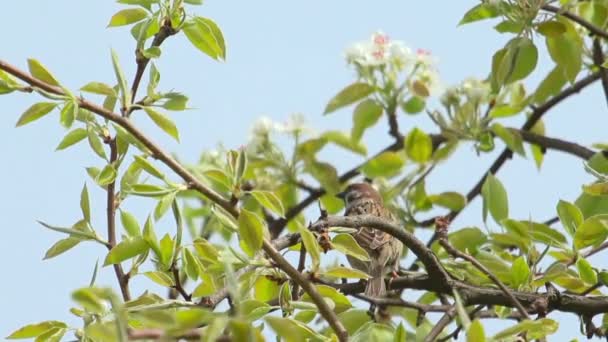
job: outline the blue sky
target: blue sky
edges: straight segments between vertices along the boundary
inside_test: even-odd
[[[170,38],[163,46],[163,56],[157,64],[162,76],[160,89],[181,91],[190,96],[194,110],[176,113],[172,116],[180,129],[181,143],[177,144],[144,119],[135,118],[136,122],[155,139],[186,162],[195,162],[202,150],[214,148],[219,141],[231,149],[244,144],[254,120],[264,114],[280,122],[295,112],[303,113],[317,130],[336,129],[350,130],[351,120],[349,110],[322,117],[323,107],[335,93],[353,80],[354,72],[347,67],[343,57],[344,49],[353,42],[368,38],[371,33],[379,29],[415,48],[428,49],[439,58],[439,69],[445,84],[452,84],[470,76],[485,77],[489,71],[492,54],[510,38],[493,31],[491,22],[457,27],[462,14],[478,2],[473,0],[451,1],[430,0],[417,2],[399,1],[309,1],[305,2],[210,0],[193,11],[215,20],[223,30],[227,43],[227,62],[217,63],[191,47],[183,35]],[[21,112],[36,100],[36,95],[20,94],[1,97],[0,134],[4,159],[0,174],[3,184],[3,195],[0,199],[4,236],[0,241],[0,258],[3,262],[1,337],[24,324],[49,319],[63,320],[80,325],[69,313],[71,290],[88,284],[95,261],[104,257],[105,250],[94,244],[83,244],[66,254],[49,261],[41,260],[47,248],[61,237],[35,224],[37,219],[59,225],[72,225],[80,216],[78,200],[83,183],[89,180],[83,168],[100,164],[84,145],[61,152],[53,151],[65,133],[58,123],[56,113],[18,130],[14,126]],[[60,2],[38,1],[14,1],[6,7],[0,29],[4,34],[1,58],[25,69],[27,57],[39,59],[68,87],[76,89],[90,81],[114,82],[109,48],[116,49],[129,79],[134,73],[134,42],[126,28],[105,29],[112,14],[122,7],[111,2],[66,0]],[[558,199],[575,200],[582,184],[591,178],[584,173],[581,161],[563,154],[549,151],[540,174],[531,159],[516,157],[497,175],[508,188],[512,218],[543,220],[554,216]],[[608,115],[600,88],[598,83],[547,114],[547,135],[569,138],[586,145],[602,141]],[[453,190],[465,192],[474,185],[497,153],[478,157],[470,146],[463,144],[453,160],[444,165],[428,180],[429,192]],[[456,227],[482,226],[480,201],[476,200],[455,223]],[[552,66],[540,37],[536,37],[541,53],[539,66],[528,82],[532,91]],[[361,158],[340,150],[331,150],[323,155],[345,170],[360,162]],[[370,151],[375,151],[390,143],[384,123],[365,136]],[[98,230],[104,231],[103,193],[89,183]],[[427,119],[402,116],[400,121],[403,132],[416,125],[432,131]],[[578,322],[563,314],[559,320],[569,326],[561,328],[565,337],[578,336]],[[98,284],[115,286],[112,268],[102,268]],[[131,208],[142,220],[150,209],[151,202],[142,201]],[[509,125],[519,127],[522,118],[504,121]],[[134,284],[137,289],[147,283],[135,278]]]

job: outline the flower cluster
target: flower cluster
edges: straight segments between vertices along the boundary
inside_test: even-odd
[[[421,49],[414,52],[401,41],[393,40],[383,32],[379,31],[371,35],[371,40],[356,43],[346,50],[346,59],[349,64],[354,66],[360,79],[382,89],[389,91],[393,90],[398,91],[408,90],[415,95],[422,97],[427,97],[440,90],[440,80],[435,66],[436,60],[429,51]]]
[[[460,105],[461,96],[463,96],[470,102],[476,106],[483,103],[487,103],[489,100],[491,92],[491,88],[489,82],[470,77],[464,80],[460,85],[447,88],[441,97],[440,100],[443,105],[447,107],[454,105]]]

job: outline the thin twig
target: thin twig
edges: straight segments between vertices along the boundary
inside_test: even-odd
[[[300,252],[299,256],[298,267],[297,269],[299,273],[302,273],[305,267],[306,255],[306,249],[304,244],[302,243],[300,246]],[[292,290],[292,300],[298,301],[299,297],[299,287],[297,283],[294,283]]]
[[[556,138],[553,138],[523,130],[519,130],[513,129],[513,131],[518,132],[521,136],[523,141],[537,145],[547,149],[550,149],[560,151],[571,154],[585,160],[590,159],[596,152],[586,147],[573,142],[568,141]]]
[[[475,258],[467,254],[460,251],[451,245],[447,237],[447,227],[449,222],[445,220],[438,220],[437,226],[438,238],[439,244],[451,255],[455,258],[461,258],[469,262],[482,272],[496,284],[512,302],[512,303],[518,310],[522,316],[527,319],[529,318],[527,311],[523,306],[513,295],[510,289],[505,286],[495,275]]]
[[[429,333],[424,340],[426,342],[431,342],[436,340],[436,339],[441,333],[452,321],[456,315],[455,307],[452,307],[452,309],[446,312],[436,324],[433,327]]]
[[[180,276],[179,271],[174,262],[171,266],[171,271],[174,278],[175,284],[174,289],[178,292],[179,292],[182,297],[187,301],[191,301],[192,298],[191,295],[186,292],[182,285],[181,279]]]
[[[107,185],[106,196],[107,200],[106,204],[107,222],[107,226],[108,250],[110,250],[116,246],[116,224],[115,220],[117,204],[115,194],[115,181],[114,181]],[[129,275],[124,273],[124,271],[120,263],[115,263],[113,266],[124,302],[130,301],[131,298],[129,286]],[[118,158],[118,151],[115,137],[108,140],[107,142],[110,149],[110,165],[116,162]]]

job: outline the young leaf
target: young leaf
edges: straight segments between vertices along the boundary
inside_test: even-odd
[[[86,138],[88,134],[86,129],[81,128],[77,128],[67,133],[66,135],[59,144],[56,149],[57,150],[62,150],[79,142],[85,138]]]
[[[92,127],[88,127],[87,131],[88,141],[91,148],[100,158],[107,160],[107,157],[100,138],[99,137]]]
[[[561,200],[560,200],[557,206],[557,212],[560,220],[564,228],[569,234],[570,236],[574,236],[578,226],[583,222],[583,217],[582,213],[578,207],[571,203]]]
[[[562,71],[566,79],[571,82],[574,82],[582,67],[583,41],[576,29],[571,23],[565,20],[559,20],[566,28],[566,32],[560,35],[548,37],[546,39],[547,48],[551,57]]]
[[[255,198],[258,203],[267,209],[277,214],[283,218],[285,214],[285,210],[283,205],[279,198],[272,192],[268,191],[264,191],[254,190],[249,193]]]
[[[500,15],[500,13],[497,9],[497,7],[489,3],[482,3],[475,6],[465,13],[465,14],[458,24],[459,26],[462,25],[478,21],[487,19],[494,18]]]
[[[579,225],[574,236],[574,247],[578,250],[590,246],[598,245],[604,241],[605,241],[608,236],[608,215],[604,214],[592,216]]]
[[[122,225],[125,230],[130,237],[134,237],[141,236],[141,229],[139,224],[134,216],[128,212],[123,210],[120,210],[120,217]]]
[[[34,59],[28,59],[28,66],[31,74],[36,78],[48,84],[55,86],[60,86],[59,82],[56,79],[48,70],[45,66],[44,66],[38,61]]]
[[[491,128],[494,133],[502,140],[503,140],[509,149],[514,152],[524,157],[525,157],[525,149],[524,151],[521,135],[516,131],[511,130],[506,128],[498,123],[494,123]]]
[[[444,192],[437,195],[430,195],[427,197],[433,204],[449,209],[453,211],[458,211],[462,209],[466,206],[466,197],[459,193],[455,192]]]
[[[500,181],[493,175],[490,172],[487,176],[481,191],[485,207],[487,208],[496,222],[499,223],[504,219],[508,217],[508,200],[506,190]]]
[[[67,237],[69,238],[62,239],[58,241],[49,248],[45,254],[43,260],[50,259],[63,253],[67,251],[77,245],[81,240],[81,239],[73,237]]]
[[[225,44],[223,35],[217,24],[210,19],[201,17],[195,17],[194,19],[187,21],[183,28],[184,33],[193,45],[202,52],[214,59],[219,60],[225,60],[226,54]]]
[[[372,99],[368,99],[359,103],[356,107],[353,114],[353,126],[351,132],[351,139],[357,142],[361,139],[365,130],[375,125],[379,120],[382,115],[383,108]]]
[[[421,130],[415,127],[408,135],[405,141],[405,148],[408,156],[413,160],[419,163],[424,163],[428,161],[432,155],[433,149],[432,141],[431,137]]]
[[[99,173],[95,179],[98,185],[102,186],[102,187],[107,185],[115,181],[117,175],[117,171],[116,170],[112,164],[107,164]]]
[[[131,103],[131,91],[128,87],[126,78],[120,64],[117,53],[112,49],[111,52],[112,62],[114,71],[118,84],[121,96],[121,103],[123,107],[128,107]]]
[[[9,339],[17,339],[34,338],[41,335],[46,332],[52,329],[57,328],[67,328],[67,325],[65,323],[58,321],[45,321],[39,323],[27,325],[15,331],[6,338]]]
[[[576,266],[580,276],[581,280],[590,285],[594,285],[598,282],[598,278],[596,273],[591,264],[583,257],[579,256],[577,259]]]
[[[371,94],[375,91],[374,87],[366,83],[360,82],[350,84],[350,85],[343,89],[329,101],[324,111],[324,114],[328,114],[337,110],[343,107],[347,106],[364,98]]]
[[[148,12],[142,8],[131,8],[129,9],[125,9],[118,12],[113,15],[109,22],[108,27],[113,27],[122,26],[134,23],[142,20],[148,16]]]
[[[161,257],[161,252],[160,247],[155,231],[152,219],[149,215],[144,226],[143,234],[143,238],[154,252],[158,259],[162,258]]]
[[[518,288],[523,285],[526,285],[529,281],[530,273],[530,269],[526,261],[522,255],[513,262],[512,267],[512,274],[511,272],[512,280],[512,284],[514,288]]]
[[[467,330],[467,342],[487,341],[486,340],[485,333],[483,327],[480,320],[478,319],[474,319]]]
[[[300,232],[303,244],[306,248],[306,250],[311,257],[312,261],[312,270],[317,271],[320,265],[321,249],[318,242],[316,236],[309,230],[303,227]]]
[[[261,248],[265,234],[266,227],[260,218],[253,212],[243,209],[238,218],[239,236],[248,248],[251,256]]]
[[[141,156],[136,155],[134,156],[135,160],[135,163],[144,170],[151,175],[163,180],[165,177],[160,170],[159,170],[151,163],[145,158]]]
[[[85,183],[81,192],[80,205],[83,216],[85,220],[85,221],[90,222],[90,207],[88,191]]]
[[[332,247],[337,250],[346,255],[352,256],[362,261],[370,261],[369,255],[356,241],[353,236],[349,234],[342,233],[336,235],[332,240]]]
[[[101,82],[90,82],[80,88],[81,91],[102,95],[117,97],[117,95],[113,87]]]
[[[400,153],[391,151],[387,151],[374,158],[369,161],[361,168],[361,172],[365,174],[365,176],[370,178],[383,177],[389,177],[393,176],[399,172],[405,163],[404,156]]]
[[[371,278],[368,274],[359,270],[341,266],[337,266],[328,269],[323,272],[324,275],[339,278],[365,279]]]
[[[136,238],[126,239],[122,241],[111,249],[107,255],[104,262],[104,266],[120,263],[121,262],[132,258],[146,252],[150,248],[144,239],[140,237],[134,237]]]
[[[16,127],[19,127],[39,119],[52,111],[58,104],[51,102],[41,102],[35,104],[30,107],[21,115],[16,124]]]
[[[153,107],[144,107],[144,110],[156,125],[172,137],[179,142],[179,133],[175,125],[168,117],[152,108]]]

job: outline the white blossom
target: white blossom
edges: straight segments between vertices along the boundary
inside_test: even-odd
[[[261,116],[254,124],[252,130],[252,135],[255,137],[260,137],[269,135],[275,127],[276,124],[269,118],[265,116]]]
[[[461,86],[462,90],[467,97],[472,101],[477,102],[487,99],[491,91],[489,83],[473,78],[468,78],[463,81]]]
[[[279,123],[276,127],[277,131],[289,134],[296,134],[310,133],[311,130],[306,123],[305,116],[301,113],[295,113],[291,114],[285,123]]]

